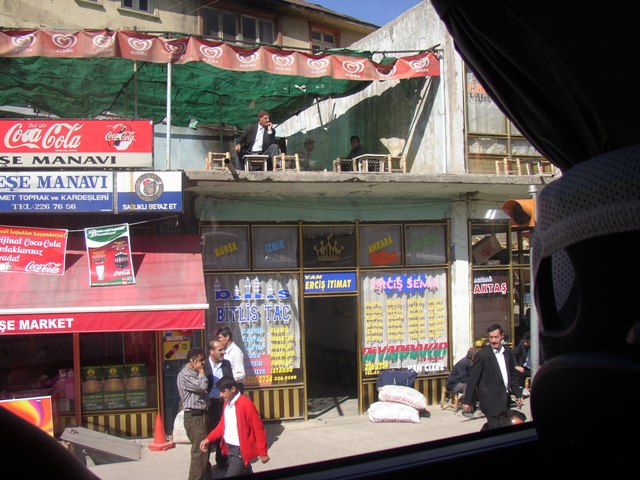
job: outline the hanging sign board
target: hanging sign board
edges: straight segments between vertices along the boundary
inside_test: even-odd
[[[67,230],[46,229],[31,227],[0,226],[0,272],[4,273],[11,272],[16,272],[46,275],[63,275],[65,270],[65,260],[68,232]]]
[[[117,225],[84,229],[89,268],[90,286],[105,286],[135,284],[135,279],[130,248],[129,224]]]
[[[36,168],[75,169],[79,168],[108,169],[134,167],[153,167],[153,123],[149,120],[75,120],[61,119],[53,120],[31,119],[0,120],[0,168]]]
[[[9,172],[0,170],[0,213],[64,213],[113,212],[113,172],[82,171],[60,172],[42,171],[38,172],[14,171]]]
[[[182,183],[183,173],[179,171],[131,171],[129,172],[116,172],[117,198],[117,209],[118,213],[127,212],[146,213],[167,212],[182,213]]]

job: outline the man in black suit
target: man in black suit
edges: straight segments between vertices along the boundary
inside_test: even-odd
[[[207,378],[209,386],[208,395],[210,400],[210,404],[207,411],[208,423],[208,431],[213,430],[221,419],[223,408],[223,400],[221,396],[220,391],[217,387],[217,383],[221,378],[226,377],[233,379],[233,375],[231,363],[223,358],[225,349],[223,345],[218,339],[209,341],[209,355],[205,363],[205,374]],[[219,440],[210,445],[215,448],[215,454],[216,464],[219,469],[225,469],[228,465],[228,458],[222,454]]]
[[[472,411],[473,396],[475,391],[480,405],[480,409],[488,420],[481,430],[488,430],[499,427],[499,417],[509,409],[510,396],[512,392],[516,395],[518,405],[522,404],[521,392],[517,387],[517,382],[514,362],[509,348],[503,345],[504,335],[502,327],[497,324],[492,324],[487,330],[490,348],[484,348],[479,351],[472,367],[463,398],[463,410],[467,412]]]
[[[273,156],[281,154],[276,138],[276,133],[271,121],[269,112],[265,111],[260,111],[257,116],[258,123],[247,126],[236,141],[235,149],[236,151],[236,168],[243,170],[245,165],[244,156],[254,154],[268,155],[267,165],[269,170],[273,170]]]

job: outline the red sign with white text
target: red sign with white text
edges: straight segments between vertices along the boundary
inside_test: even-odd
[[[203,329],[205,324],[204,310],[160,310],[156,311],[103,311],[83,313],[31,314],[0,315],[0,335],[51,334],[82,332],[150,331],[163,330],[170,330],[175,327],[181,329]]]
[[[0,120],[0,168],[92,168],[153,167],[153,123],[147,120],[63,120],[21,119],[19,120]]]
[[[27,227],[20,227],[0,226],[0,273],[11,273],[15,272],[48,275],[63,275],[65,270],[65,259],[68,231]]]

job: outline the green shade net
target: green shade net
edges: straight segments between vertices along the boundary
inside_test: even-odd
[[[123,117],[151,119],[155,123],[161,122],[167,115],[167,63],[138,63],[122,58],[90,58],[68,59],[44,57],[22,58],[0,58],[0,105],[32,108],[64,118],[94,118],[107,112]],[[317,98],[346,96],[362,90],[372,82],[366,81],[339,80],[331,77],[312,78],[256,72],[239,72],[217,68],[201,61],[172,65],[171,124],[178,126],[189,126],[193,119],[199,123],[221,124],[243,128],[254,121],[259,110],[268,110],[274,123],[279,123],[311,105]]]

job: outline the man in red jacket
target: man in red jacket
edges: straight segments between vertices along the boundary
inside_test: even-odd
[[[235,379],[224,377],[217,382],[217,386],[224,401],[224,408],[222,417],[217,425],[200,444],[200,449],[208,452],[209,444],[221,438],[220,446],[223,454],[228,455],[229,461],[229,466],[224,477],[228,477],[253,473],[251,466],[251,462],[258,457],[262,463],[267,463],[270,458],[267,452],[267,446],[265,430],[259,414],[255,406],[249,398],[238,391]]]

